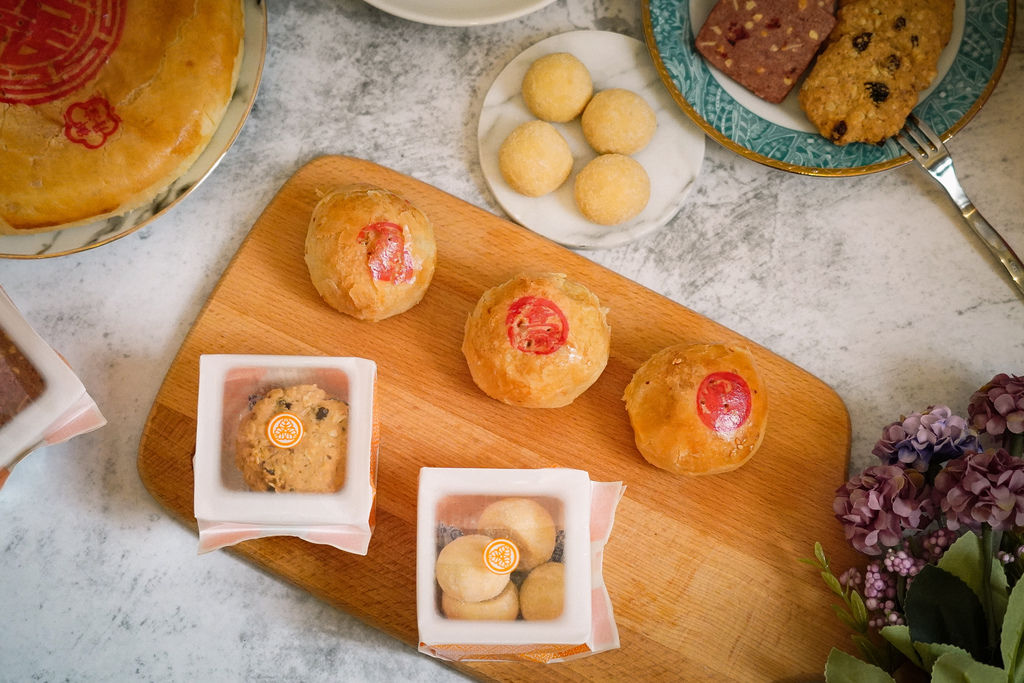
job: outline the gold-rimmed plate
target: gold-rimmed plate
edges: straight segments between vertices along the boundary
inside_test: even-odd
[[[53,231],[20,235],[0,235],[0,257],[26,259],[54,257],[79,252],[101,246],[138,230],[166,212],[193,191],[214,169],[234,142],[250,112],[259,87],[267,45],[267,12],[264,0],[243,0],[244,18],[244,43],[237,84],[220,123],[203,152],[187,170],[146,204],[126,213],[76,226]]]
[[[803,114],[797,101],[798,85],[780,105],[764,102],[711,66],[697,52],[694,40],[716,0],[644,0],[643,15],[645,38],[660,77],[681,109],[713,139],[744,157],[783,170],[815,176],[855,176],[897,167],[911,159],[893,139],[879,145],[856,143],[838,147],[819,135]],[[994,90],[1009,55],[1015,20],[1015,0],[955,0],[953,34],[940,59],[934,84],[922,94],[914,112],[947,140],[973,117]]]

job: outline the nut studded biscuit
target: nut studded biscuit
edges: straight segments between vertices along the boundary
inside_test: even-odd
[[[711,64],[761,98],[774,103],[782,102],[804,71],[836,23],[832,10],[835,0],[719,0],[710,13],[696,39],[696,48]]]
[[[909,60],[912,69],[916,72],[915,87],[920,90],[926,89],[936,75],[937,60],[951,36],[954,0],[856,0],[842,6],[837,15],[837,23],[831,36],[859,36],[859,40],[865,42],[880,38],[893,43],[903,59]]]
[[[918,92],[914,85],[914,75],[908,64],[893,44],[879,38],[866,44],[855,36],[842,35],[830,45],[819,57],[800,90],[799,97],[800,106],[822,136],[839,145],[855,142],[880,143],[900,129],[907,115],[916,104]]]

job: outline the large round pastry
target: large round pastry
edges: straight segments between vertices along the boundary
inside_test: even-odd
[[[147,203],[187,170],[209,142],[231,98],[241,58],[243,35],[243,12],[240,0],[161,0],[157,2],[118,0],[28,0],[0,5],[0,121],[0,233],[17,234],[54,230],[122,213]]]
[[[311,280],[324,301],[337,310],[361,320],[378,321],[407,311],[423,298],[433,277],[436,260],[436,245],[432,224],[426,215],[404,198],[389,190],[365,183],[338,187],[321,198],[314,208],[307,231],[304,253]]]
[[[678,344],[657,352],[638,368],[624,392],[624,398],[638,449],[651,464],[677,474],[699,475],[720,473],[735,469],[746,463],[759,447],[765,434],[768,407],[765,387],[756,369],[753,357],[745,348],[727,344]]]
[[[511,405],[535,408],[554,408],[568,405],[595,382],[607,365],[610,343],[610,331],[604,310],[596,296],[583,285],[567,279],[564,274],[520,275],[485,292],[467,319],[462,349],[474,381],[488,396]]]

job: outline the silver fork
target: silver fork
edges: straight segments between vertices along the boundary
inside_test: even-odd
[[[992,227],[971,202],[956,176],[952,158],[938,135],[923,121],[911,113],[903,128],[893,137],[944,189],[959,209],[964,220],[990,251],[1002,264],[1019,293],[1024,297],[1024,266],[1004,238]]]

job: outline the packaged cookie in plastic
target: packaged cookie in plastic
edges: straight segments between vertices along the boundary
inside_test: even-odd
[[[611,533],[616,507],[625,487],[619,482],[592,482],[586,472],[572,469],[490,469],[426,468],[420,469],[417,520],[417,613],[420,651],[443,660],[519,660],[551,663],[619,647],[611,601],[601,575],[603,548]]]
[[[105,419],[73,370],[30,325],[0,287],[0,488],[6,482],[15,464],[37,448],[62,442],[106,425]]]
[[[374,523],[379,422],[375,407],[376,363],[362,358],[222,354],[201,356],[197,432],[194,465],[195,514],[199,529],[199,552],[205,552],[250,539],[279,535],[295,536],[357,554],[366,554]]]

